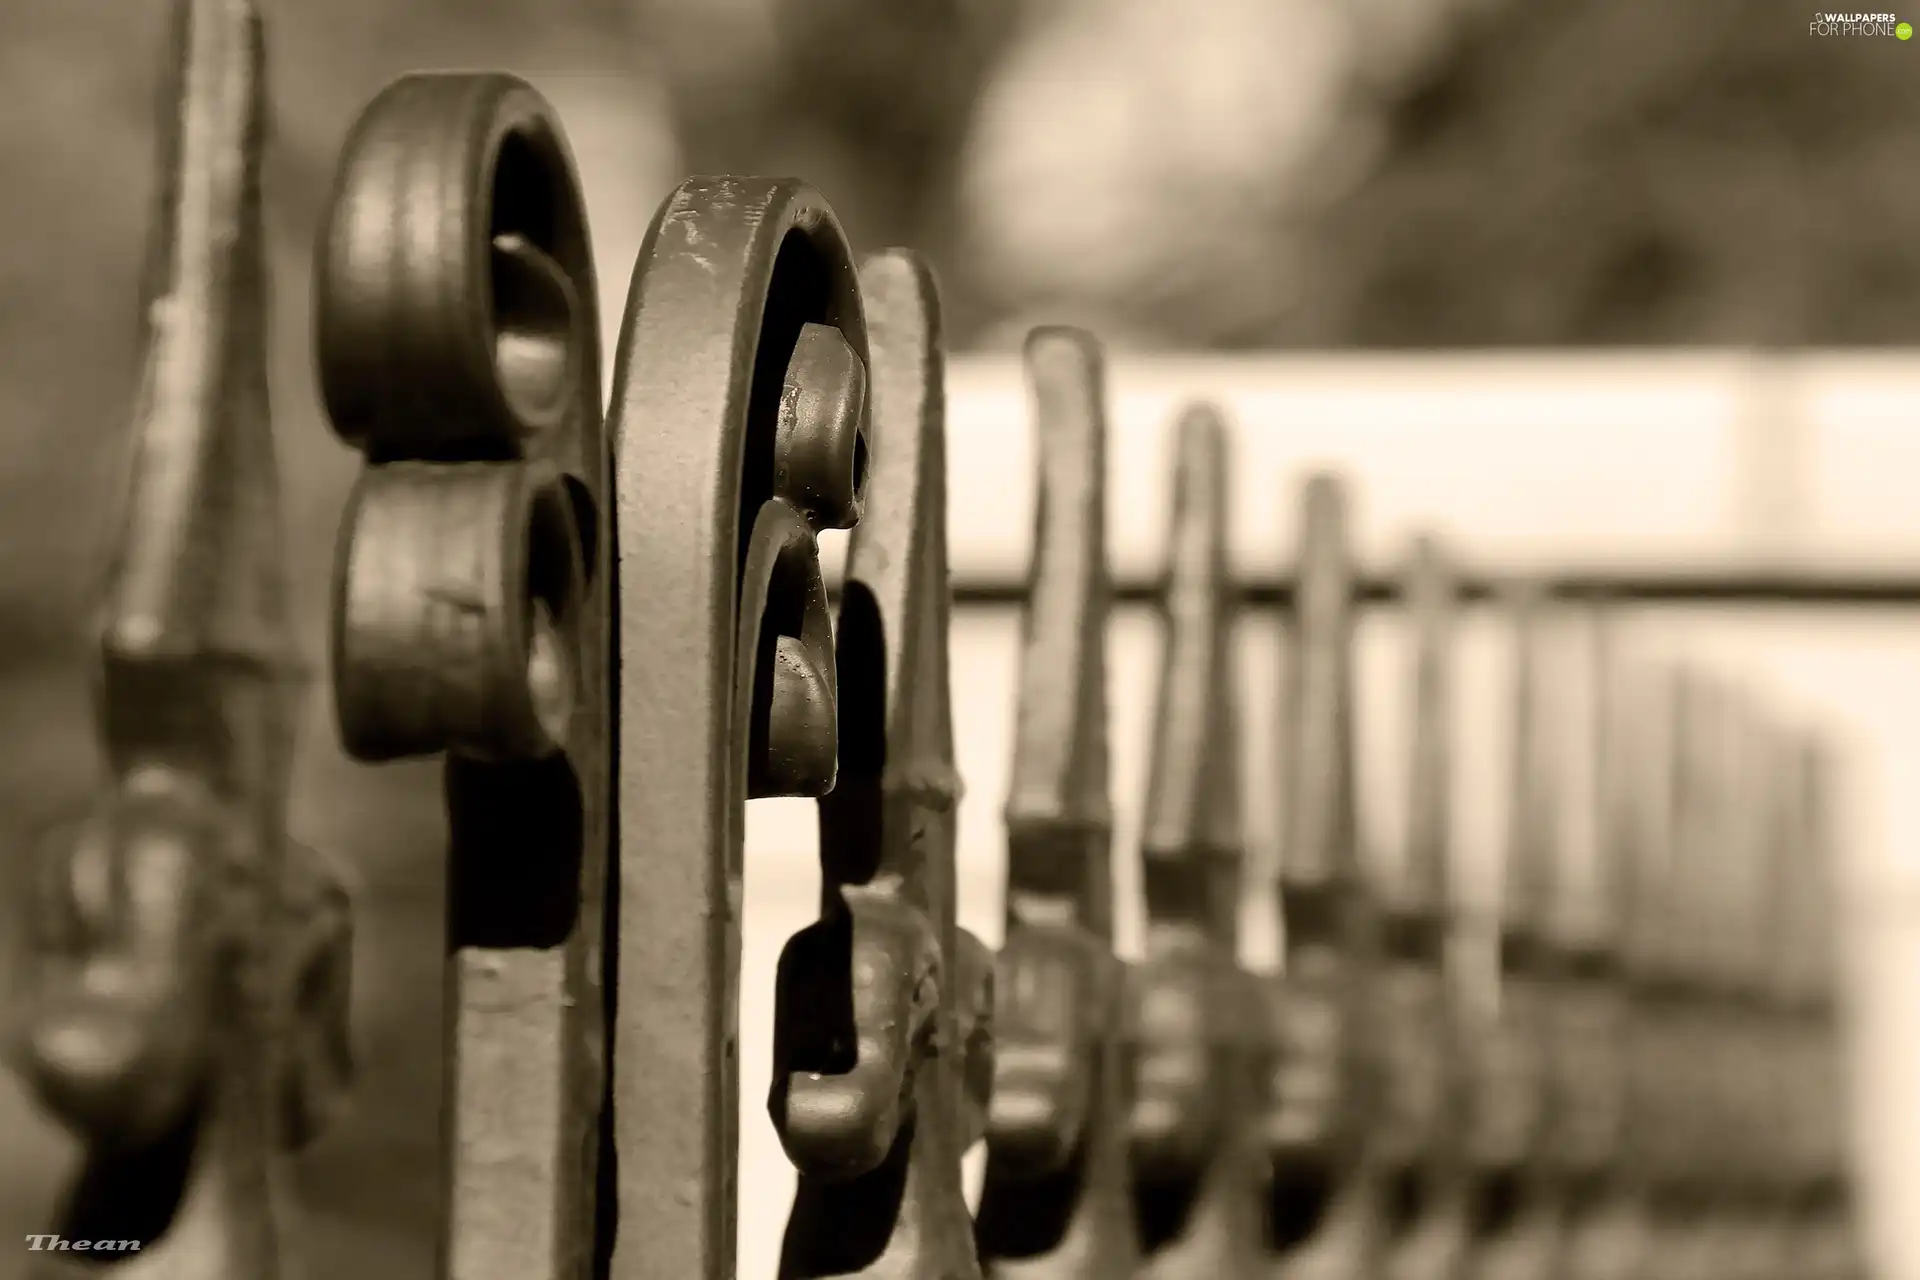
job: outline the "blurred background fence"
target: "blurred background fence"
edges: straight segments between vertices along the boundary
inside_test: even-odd
[[[1881,564],[1920,561],[1920,519],[1907,478],[1920,474],[1920,311],[1920,82],[1913,43],[1810,36],[1800,11],[1721,0],[1212,0],[264,0],[273,76],[274,385],[303,633],[318,664],[327,563],[353,460],[323,428],[310,373],[307,270],[331,168],[353,114],[391,76],[414,67],[497,65],[525,73],[561,107],[586,182],[609,326],[653,206],[684,172],[796,172],[821,187],[860,246],[920,246],[941,272],[961,364],[952,372],[953,542],[961,575],[1018,576],[1030,525],[1025,403],[1001,351],[1037,320],[1086,323],[1116,349],[1111,542],[1122,574],[1149,574],[1165,515],[1166,425],[1185,396],[1216,395],[1239,425],[1236,561],[1248,573],[1278,569],[1292,535],[1291,487],[1307,463],[1335,462],[1355,478],[1362,554],[1387,568],[1413,524],[1434,524],[1480,567],[1813,554]],[[135,287],[149,198],[163,4],[108,0],[6,0],[0,27],[0,834],[8,846],[84,793],[92,763],[77,637],[96,575],[134,375]],[[1699,655],[1845,732],[1849,759],[1847,909],[1858,1110],[1871,1230],[1889,1277],[1920,1279],[1920,1107],[1907,1100],[1920,1052],[1907,992],[1920,965],[1920,614],[1710,609],[1636,616],[1629,640],[1650,653]],[[432,769],[347,766],[315,700],[294,814],[295,836],[339,852],[363,878],[358,1007],[366,1080],[354,1119],[309,1159],[318,1274],[424,1275],[431,1261],[441,867]],[[955,617],[956,714],[969,793],[962,824],[965,922],[994,937],[999,817],[1012,702],[1014,615],[987,607]],[[811,819],[774,801],[751,815],[746,992],[764,1001],[776,947],[812,903]],[[1460,834],[1490,865],[1499,847],[1505,685],[1498,628],[1470,624],[1465,636]],[[1362,732],[1369,846],[1391,853],[1397,831],[1405,672],[1391,614],[1364,630]],[[744,1276],[770,1276],[784,1168],[762,1113],[768,1008],[747,1003]],[[1116,620],[1112,679],[1122,843],[1137,813],[1154,632],[1145,614]],[[41,1222],[69,1151],[0,1091],[0,1226]],[[1249,779],[1273,779],[1274,629],[1266,617],[1246,625]],[[1256,848],[1270,854],[1278,788],[1251,787]]]
[[[356,110],[394,74],[424,66],[509,66],[531,77],[562,108],[587,187],[610,318],[651,210],[684,172],[797,172],[821,187],[861,245],[911,244],[939,268],[958,348],[1008,346],[1036,318],[1087,322],[1118,349],[1427,348],[1617,345],[1854,346],[1920,342],[1920,244],[1909,235],[1920,203],[1920,85],[1911,42],[1810,37],[1797,14],[1730,1],[1218,0],[1200,7],[1120,0],[280,0],[268,4],[276,132],[269,191],[279,287],[276,383],[294,467],[340,467],[313,406],[305,275],[334,160]],[[9,463],[0,478],[0,649],[21,659],[66,640],[90,582],[91,511],[102,504],[132,374],[133,296],[152,172],[152,125],[164,5],[123,0],[11,0],[0,8],[0,172],[7,179],[0,244],[0,409]],[[308,499],[294,527],[320,537],[332,515]]]

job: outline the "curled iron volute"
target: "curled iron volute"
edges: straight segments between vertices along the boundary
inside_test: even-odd
[[[789,1158],[805,1173],[829,1179],[851,1178],[871,1172],[888,1157],[912,1113],[917,1079],[943,998],[942,956],[925,914],[888,897],[852,886],[841,891],[845,914],[797,938],[783,955],[777,1007],[782,1011],[775,1054],[780,1069],[772,1104],[776,1130]],[[851,1002],[844,1012],[829,1012],[839,975],[851,974]]]
[[[992,978],[983,948],[955,925],[954,818],[962,787],[954,765],[949,685],[943,361],[937,289],[927,264],[903,250],[868,258],[858,276],[871,342],[872,410],[864,512],[853,532],[835,644],[839,683],[840,777],[819,805],[823,881],[821,921],[792,939],[782,957],[777,1010],[772,1119],[801,1176],[782,1248],[781,1275],[791,1277],[860,1274],[960,1280],[979,1273],[959,1170],[961,1157],[983,1123],[985,1081],[993,1069]]]
[[[548,106],[522,81],[500,74],[415,74],[394,82],[364,109],[345,145],[315,261],[315,341],[321,393],[336,431],[368,461],[343,517],[336,563],[333,648],[335,707],[343,741],[354,757],[373,762],[450,750],[487,762],[534,761],[564,748],[591,678],[581,651],[593,643],[588,579],[605,572],[594,479],[605,461],[584,455],[582,437],[596,435],[600,414],[593,272],[582,206],[566,145]],[[395,234],[417,222],[422,235]]]
[[[224,808],[189,775],[154,771],[113,793],[104,807],[52,835],[37,858],[23,925],[30,976],[15,1012],[13,1056],[23,1075],[54,1111],[95,1142],[139,1144],[158,1137],[205,1088],[214,1069],[215,1016],[210,1005],[220,957],[232,954],[237,939],[219,919],[218,874],[237,835]]]
[[[867,578],[850,570],[835,628],[819,567],[817,533],[854,524],[853,560],[870,567],[861,532],[889,501],[924,510],[913,431],[938,404],[937,363],[927,342],[896,343],[896,373],[877,362],[869,306],[842,228],[819,192],[791,179],[703,175],[684,180],[659,206],[633,267],[608,410],[610,536],[616,540],[618,685],[609,707],[617,759],[617,953],[610,958],[613,1110],[609,1135],[618,1149],[647,1155],[619,1161],[617,1204],[623,1229],[612,1244],[614,1272],[644,1265],[690,1275],[729,1275],[735,1269],[743,808],[754,798],[786,794],[822,798],[822,919],[788,944],[777,980],[771,1116],[802,1176],[781,1265],[791,1274],[838,1268],[848,1251],[883,1253],[899,1215],[855,1199],[903,1167],[920,1108],[902,1100],[927,1084],[923,1047],[941,1040],[940,1020],[922,1014],[946,1006],[950,957],[936,902],[906,890],[888,897],[878,851],[927,828],[887,767],[886,719],[898,706],[899,654],[917,655],[918,616],[889,601],[879,627]],[[890,411],[916,424],[889,448],[880,428]],[[895,526],[881,541],[921,571]],[[901,369],[932,396],[901,391]]]
[[[528,1272],[572,1268],[594,1248],[605,1049],[603,898],[609,849],[609,614],[612,580],[607,441],[602,420],[597,285],[579,184],[557,113],[528,83],[506,73],[410,73],[387,86],[361,111],[344,144],[314,259],[314,362],[331,426],[363,463],[340,523],[333,566],[330,669],[336,726],[347,755],[367,764],[442,753],[447,830],[447,1107],[445,1267],[464,1275],[482,1258]],[[338,931],[326,893],[296,881],[317,913],[288,969],[304,999],[339,999],[340,976],[324,957]],[[500,1097],[524,1100],[503,1113]]]

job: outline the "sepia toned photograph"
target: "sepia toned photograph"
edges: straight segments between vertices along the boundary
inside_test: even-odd
[[[1920,14],[1623,0],[3,0],[0,57],[0,1280],[1920,1280],[1920,336]]]

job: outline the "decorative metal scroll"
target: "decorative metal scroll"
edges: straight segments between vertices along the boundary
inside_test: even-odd
[[[143,289],[145,366],[131,430],[131,467],[97,632],[96,709],[108,780],[85,814],[50,835],[35,853],[23,924],[22,991],[9,1026],[12,1058],[41,1099],[82,1141],[82,1168],[49,1235],[31,1243],[35,1273],[262,1280],[288,1274],[289,1152],[315,1137],[343,1098],[351,1073],[346,1011],[351,954],[349,901],[338,871],[284,834],[291,757],[305,674],[288,622],[278,480],[265,377],[266,278],[260,199],[265,123],[262,28],[249,0],[182,0],[174,9],[155,220]]]
[[[1306,484],[1282,741],[1286,768],[1286,814],[1278,888],[1285,938],[1284,975],[1273,989],[1277,1056],[1262,1124],[1272,1166],[1269,1213],[1271,1263],[1281,1274],[1347,1276],[1374,1275],[1383,1248],[1385,1179],[1375,1141],[1383,1079],[1376,999],[1381,937],[1377,911],[1358,850],[1352,699],[1354,570],[1347,532],[1347,498],[1340,480],[1320,474]]]
[[[316,353],[322,396],[336,431],[366,459],[342,522],[334,585],[333,670],[337,724],[348,754],[368,763],[444,752],[448,848],[446,1199],[440,1271],[460,1278],[588,1275],[598,1246],[597,1170],[605,1070],[606,849],[609,834],[607,468],[601,416],[595,282],[581,198],[561,129],[549,106],[524,82],[499,74],[425,74],[402,77],[369,103],[346,142],[316,263]]]
[[[927,267],[910,253],[891,252],[871,258],[860,271],[872,352],[873,407],[867,511],[851,541],[837,636],[842,766],[836,788],[819,802],[823,892],[821,920],[791,940],[780,962],[772,1110],[774,1125],[801,1175],[779,1268],[783,1277],[872,1276],[959,1280],[979,1275],[961,1179],[961,1158],[975,1134],[990,1067],[987,1019],[991,979],[984,948],[963,939],[955,924],[955,810],[962,788],[954,765],[948,667],[944,406],[940,320],[935,284]]]
[[[1139,1275],[1157,1280],[1246,1280],[1263,1273],[1268,1160],[1253,1124],[1273,1062],[1263,981],[1238,965],[1238,918],[1243,887],[1239,728],[1234,700],[1234,593],[1227,560],[1229,458],[1226,424],[1210,405],[1189,408],[1178,423],[1167,569],[1161,605],[1164,642],[1141,851],[1146,918],[1145,958],[1133,974],[1130,1038],[1136,1081],[1130,1124],[1132,1167],[1144,1257]]]
[[[1467,1161],[1469,1085],[1466,1054],[1477,1032],[1456,971],[1462,934],[1454,894],[1453,788],[1453,636],[1458,606],[1453,571],[1444,551],[1431,536],[1417,539],[1406,573],[1407,623],[1414,655],[1408,813],[1404,855],[1395,878],[1381,887],[1386,912],[1380,1017],[1385,1045],[1386,1085],[1381,1119],[1384,1174],[1388,1180],[1383,1273],[1390,1280],[1447,1280],[1459,1273],[1473,1223]]]
[[[813,190],[791,180],[708,177],[685,181],[660,208],[638,256],[621,336],[611,405],[618,596],[616,903],[612,1140],[620,1157],[612,1198],[619,1217],[610,1270],[617,1276],[730,1277],[734,1269],[738,1116],[738,990],[744,801],[755,796],[826,794],[840,775],[837,718],[836,667],[814,532],[857,523],[878,456],[868,431],[868,332],[850,251],[833,213]],[[855,1040],[851,1019],[907,1005],[915,971],[885,967],[916,956],[872,955],[880,970],[859,967],[843,947],[838,964],[810,967],[811,989],[783,996],[783,1026],[800,998],[829,1034],[786,1043],[774,1079],[784,1090],[788,1071],[854,1074],[897,1102],[920,1045]],[[891,1141],[876,1125],[823,1126],[805,1119],[782,1134],[795,1156],[849,1174],[887,1154]],[[819,1090],[795,1089],[781,1104],[791,1120]],[[876,1093],[858,1119],[894,1117]]]
[[[1024,353],[1035,406],[1040,480],[1030,587],[1024,622],[1011,788],[1006,808],[1008,847],[1006,938],[996,964],[994,1029],[996,1061],[986,1128],[988,1160],[975,1234],[986,1269],[997,1276],[1087,1280],[1129,1274],[1138,1256],[1127,1167],[1127,1096],[1124,1058],[1125,970],[1112,953],[1111,816],[1108,781],[1105,637],[1109,593],[1105,546],[1105,407],[1101,353],[1089,334],[1045,327],[1030,334]]]

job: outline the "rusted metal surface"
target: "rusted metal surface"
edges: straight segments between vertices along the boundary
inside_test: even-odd
[[[1516,575],[1461,567],[1456,570],[1456,591],[1464,604],[1497,604],[1521,584],[1548,600],[1668,606],[1695,605],[1911,609],[1920,606],[1920,578],[1899,565],[1887,566],[1836,559],[1775,566],[1731,558],[1676,565],[1590,565]],[[1024,598],[1023,582],[979,573],[955,581],[955,604],[965,607],[1018,605]],[[1291,578],[1262,575],[1245,578],[1240,588],[1243,607],[1255,611],[1290,609],[1297,584]],[[1356,575],[1355,598],[1366,606],[1404,604],[1405,582],[1394,573],[1364,573]],[[1159,584],[1143,577],[1119,578],[1112,588],[1116,607],[1152,607],[1158,598]]]
[[[634,268],[609,409],[618,571],[617,806],[612,1139],[619,1153],[611,1275],[728,1277],[734,1272],[738,1130],[738,999],[743,806],[752,795],[821,794],[836,782],[836,672],[813,532],[854,522],[877,453],[848,377],[869,359],[867,327],[850,250],[830,209],[812,189],[788,179],[693,178],[679,186],[658,212]],[[844,945],[835,966],[815,967],[813,1001],[842,1029],[854,1010],[878,1015],[906,974],[856,971]],[[828,1132],[804,1125],[785,1134],[789,1150],[843,1169],[891,1147],[877,1127],[853,1127],[836,1150]],[[786,1046],[797,1070],[844,1070],[841,1059],[894,1049],[881,1074],[910,1067],[897,1038]],[[782,1103],[790,1116],[818,1093],[801,1089]],[[897,836],[864,837],[868,852]],[[919,956],[873,955],[884,966]]]
[[[1407,833],[1398,875],[1382,886],[1387,934],[1379,1013],[1387,1046],[1382,1153],[1388,1185],[1382,1274],[1392,1280],[1447,1280],[1460,1272],[1472,1225],[1471,1183],[1466,1165],[1470,1076],[1465,1057],[1477,1031],[1459,973],[1463,934],[1455,890],[1453,823],[1454,696],[1452,673],[1457,591],[1450,559],[1435,540],[1425,536],[1416,542],[1407,571],[1408,624],[1414,652]]]
[[[1359,852],[1353,733],[1353,570],[1345,488],[1337,478],[1323,474],[1307,481],[1300,504],[1303,527],[1282,729],[1286,815],[1278,887],[1285,936],[1284,973],[1270,992],[1278,1053],[1261,1124],[1272,1167],[1269,1210],[1270,1269],[1287,1278],[1375,1275],[1385,1240],[1385,1181],[1377,1140],[1383,1076],[1376,1001],[1382,930]]]
[[[439,1268],[448,1277],[588,1276],[603,1245],[598,1193],[606,1073],[606,876],[610,815],[608,446],[601,419],[596,287],[581,198],[561,128],[547,104],[521,80],[498,74],[408,75],[385,89],[363,112],[346,143],[316,261],[316,357],[323,399],[337,433],[366,459],[341,525],[334,584],[333,675],[338,728],[349,754],[367,763],[444,752],[448,833],[446,1195]]]
[[[83,1167],[46,1242],[33,1248],[35,1273],[252,1280],[288,1275],[289,1153],[315,1137],[341,1102],[352,1073],[346,1022],[351,946],[349,900],[338,870],[284,835],[290,764],[305,670],[288,624],[279,492],[264,361],[266,283],[260,203],[265,97],[261,21],[248,0],[184,0],[175,7],[157,211],[144,286],[144,370],[130,435],[131,466],[97,631],[96,710],[107,777],[94,804],[38,847],[24,913],[22,990],[9,1025],[11,1057],[48,1107],[83,1144]]]
[[[837,636],[841,766],[837,787],[821,800],[822,919],[789,942],[780,965],[771,1116],[800,1178],[782,1252],[782,1277],[875,1276],[959,1280],[978,1275],[960,1163],[980,1106],[988,1035],[983,951],[963,946],[955,922],[954,818],[961,785],[954,765],[948,667],[944,406],[939,303],[930,270],[911,253],[889,252],[870,259],[859,272],[871,345],[874,386],[868,510],[852,537]]]
[[[996,1061],[986,1127],[988,1161],[975,1234],[986,1270],[997,1276],[1057,1280],[1127,1275],[1138,1253],[1128,1174],[1127,1074],[1124,1059],[1125,969],[1112,953],[1113,907],[1106,673],[1107,608],[1105,406],[1101,349],[1089,334],[1045,327],[1030,334],[1025,349],[1037,428],[1039,481],[1031,580],[1024,621],[1007,826],[1006,938],[996,961],[994,1031]]]
[[[1247,1280],[1264,1272],[1267,1157],[1253,1124],[1272,1065],[1273,1046],[1265,1020],[1264,980],[1240,968],[1237,924],[1244,890],[1240,740],[1234,676],[1235,593],[1226,553],[1230,464],[1226,425],[1212,406],[1196,405],[1178,423],[1173,473],[1173,506],[1162,608],[1164,642],[1140,855],[1146,918],[1145,957],[1132,974],[1130,1044],[1136,1083],[1129,1127],[1133,1176],[1144,1255],[1138,1275],[1156,1280]]]

